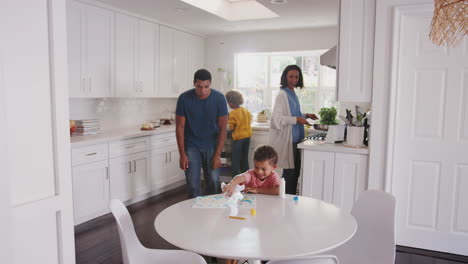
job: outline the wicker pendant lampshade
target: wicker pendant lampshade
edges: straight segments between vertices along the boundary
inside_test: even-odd
[[[462,40],[464,36],[468,34],[468,0],[435,0],[435,7],[431,31],[429,36],[433,43],[439,46],[456,46]]]

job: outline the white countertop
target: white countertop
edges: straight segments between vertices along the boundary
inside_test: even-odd
[[[97,144],[115,140],[119,140],[124,139],[131,138],[135,137],[148,136],[165,133],[175,132],[175,125],[162,125],[154,130],[146,131],[141,130],[137,128],[127,128],[115,129],[111,131],[102,131],[100,134],[94,135],[79,136],[75,135],[71,136],[71,147],[79,147],[87,145]]]
[[[365,154],[365,155],[369,154],[369,150],[368,147],[363,148],[351,147],[346,146],[340,143],[334,143],[336,144],[328,143],[323,142],[325,141],[313,140],[306,140],[298,145],[298,148],[306,150],[320,151],[329,152],[340,152],[344,153]]]

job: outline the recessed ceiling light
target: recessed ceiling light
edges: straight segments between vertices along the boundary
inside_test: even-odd
[[[270,3],[275,4],[284,4],[288,2],[287,0],[271,0]]]

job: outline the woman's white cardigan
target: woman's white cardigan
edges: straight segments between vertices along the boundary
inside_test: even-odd
[[[269,144],[275,149],[278,154],[278,167],[285,169],[294,168],[294,160],[292,138],[292,125],[297,124],[297,118],[291,115],[287,92],[281,89],[276,97],[270,122],[269,140]]]

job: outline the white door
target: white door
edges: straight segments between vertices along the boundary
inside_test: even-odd
[[[348,211],[351,211],[355,201],[359,198],[360,193],[366,189],[367,183],[367,165],[368,157],[367,155],[355,154],[335,153],[333,184],[333,203],[339,207]]]
[[[68,56],[69,96],[78,98],[87,96],[85,73],[84,57],[85,47],[84,41],[85,29],[83,22],[86,17],[85,14],[86,9],[83,4],[75,1],[67,1],[67,20]]]
[[[139,68],[139,89],[137,95],[139,97],[156,97],[155,69],[157,64],[159,64],[158,57],[157,55],[159,51],[158,45],[159,37],[159,26],[153,23],[148,22],[141,20],[139,22]]]
[[[114,73],[114,28],[115,22],[114,13],[105,9],[87,5],[86,10],[86,55],[85,59],[86,63],[86,88],[91,97],[109,97],[113,96],[114,83],[113,79]]]
[[[116,16],[116,66],[116,97],[134,97],[137,92],[137,62],[138,26],[138,19],[123,14],[117,13]]]
[[[302,187],[301,194],[305,196],[323,200],[329,203],[333,203],[333,182],[335,153],[331,152],[322,152],[318,151],[304,150],[302,157],[303,162],[302,167]]]
[[[468,99],[468,41],[466,37],[458,48],[435,47],[428,38],[433,12],[433,5],[398,9],[394,25],[397,33],[395,42],[396,73],[395,77],[394,122],[393,162],[391,167],[392,191],[397,199],[396,240],[399,245],[421,248],[464,255],[468,255]]]
[[[126,155],[118,158],[113,158],[109,160],[109,168],[111,177],[110,184],[110,199],[119,199],[125,201],[131,199],[133,195],[133,188],[131,178],[133,173],[134,167],[133,160],[130,155]]]
[[[2,177],[0,177],[0,194],[9,193],[9,210],[0,212],[2,219],[11,216],[11,223],[2,220],[1,233],[0,243],[6,237],[9,241],[7,249],[2,247],[0,251],[9,250],[7,259],[2,258],[0,262],[17,264],[30,263],[75,263],[74,249],[70,149],[68,125],[68,99],[66,33],[66,13],[64,0],[5,0],[0,9],[1,40],[0,61],[0,78],[1,110],[2,118],[0,143],[6,166],[2,168]],[[4,228],[11,234],[4,237]]]
[[[86,221],[107,210],[109,205],[109,181],[108,160],[101,161],[73,167],[72,171],[73,177],[73,200],[75,225]]]
[[[167,176],[166,172],[167,156],[167,152],[164,151],[159,149],[152,149],[151,152],[151,176],[152,190],[156,190],[167,185],[166,182],[167,182],[166,177]]]
[[[173,45],[173,38],[174,30],[170,28],[164,26],[160,26],[159,49],[159,78],[158,93],[158,97],[174,97],[172,92],[173,88],[173,53],[174,49]]]
[[[175,30],[174,33],[174,39],[173,62],[174,60],[173,69],[173,85],[172,96],[177,97],[180,93],[193,87],[193,85],[188,86],[189,80],[188,82],[189,58],[189,51],[190,35],[184,32]]]
[[[133,171],[131,177],[131,186],[133,186],[132,192],[134,197],[149,192],[151,187],[150,162],[150,156],[149,151],[145,151],[132,155],[133,163]]]

